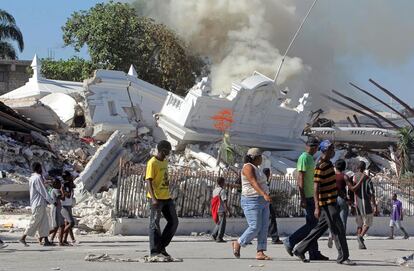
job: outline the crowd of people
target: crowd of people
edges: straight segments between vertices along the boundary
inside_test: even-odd
[[[252,240],[257,238],[256,260],[271,260],[270,256],[266,255],[268,235],[272,240],[272,244],[283,244],[288,254],[297,257],[303,262],[330,260],[319,251],[318,240],[329,229],[328,247],[332,248],[334,242],[338,252],[337,263],[347,265],[356,265],[349,258],[349,251],[346,236],[346,230],[349,211],[353,205],[356,216],[358,249],[366,249],[364,237],[372,225],[374,215],[378,213],[373,184],[366,170],[366,165],[362,160],[352,177],[345,174],[346,162],[340,158],[334,165],[331,161],[335,154],[334,144],[328,140],[320,142],[315,138],[310,137],[306,144],[306,149],[297,161],[297,184],[300,195],[300,205],[305,211],[305,224],[281,242],[278,232],[275,213],[269,188],[271,172],[268,168],[261,169],[262,151],[257,148],[249,149],[244,159],[244,164],[240,174],[241,180],[241,204],[248,226],[241,236],[232,243],[232,253],[237,258],[241,257],[241,248],[251,244]],[[60,246],[69,246],[68,237],[72,238],[72,244],[76,242],[72,230],[75,224],[71,208],[75,204],[74,193],[74,178],[70,172],[65,171],[59,176],[54,176],[53,180],[45,180],[41,163],[32,163],[33,173],[29,180],[30,194],[31,220],[19,242],[28,247],[25,237],[38,235],[38,242],[44,246],[53,246],[56,235]],[[150,202],[149,235],[150,256],[171,257],[166,249],[175,235],[179,223],[174,202],[170,195],[168,175],[168,162],[167,158],[171,151],[171,144],[164,140],[157,144],[157,154],[147,162],[145,178],[148,184],[147,196]],[[212,232],[212,238],[219,243],[225,242],[226,219],[230,214],[227,199],[226,181],[223,177],[219,177],[211,199],[211,211],[215,226]],[[405,240],[410,237],[402,224],[403,216],[402,204],[394,193],[392,200],[393,208],[391,215],[389,240],[394,238],[394,226],[403,231]],[[160,226],[161,217],[165,218],[167,223],[163,230]],[[314,156],[318,150],[322,153],[316,162]],[[50,204],[50,214],[46,213],[48,204]],[[0,239],[0,247],[6,246]],[[304,256],[308,253],[309,257]]]
[[[47,179],[44,176],[41,163],[35,162],[32,166],[33,173],[29,179],[31,218],[29,223],[22,236],[18,241],[25,246],[29,246],[26,240],[27,236],[34,237],[38,232],[38,243],[44,246],[55,246],[54,239],[58,234],[58,246],[70,246],[76,242],[72,229],[75,225],[75,221],[71,211],[74,204],[74,191],[75,185],[73,176],[69,171],[65,171],[59,176]],[[68,242],[68,235],[72,239],[72,244]],[[49,204],[51,206],[49,215],[47,208]]]

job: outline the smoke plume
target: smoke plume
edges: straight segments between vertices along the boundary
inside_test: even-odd
[[[147,1],[139,0],[134,2],[142,15],[148,16],[174,29],[193,51],[210,58],[213,89],[228,92],[233,81],[240,81],[256,70],[273,78],[285,50],[313,0],[153,0]],[[389,1],[385,0],[319,0],[286,59],[279,78],[278,84],[300,81],[306,90],[315,94],[329,92],[332,88],[351,90],[345,84],[351,80],[356,66],[361,59],[371,58],[381,65],[400,65],[411,54],[414,35],[408,35],[413,25],[405,23],[414,7],[414,1],[402,0]]]

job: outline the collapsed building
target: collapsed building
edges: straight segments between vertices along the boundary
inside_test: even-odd
[[[360,115],[346,125],[337,125],[330,120],[323,122],[321,116],[311,116],[311,94],[294,90],[284,93],[276,91],[274,81],[258,73],[232,85],[232,91],[227,95],[212,95],[210,78],[204,78],[188,91],[186,96],[182,97],[139,79],[133,65],[127,74],[120,71],[96,70],[92,78],[79,82],[70,82],[43,78],[40,71],[41,63],[35,55],[32,63],[33,75],[25,85],[0,97],[0,142],[2,154],[0,170],[12,179],[19,179],[19,184],[25,184],[30,173],[30,162],[40,160],[48,172],[61,167],[76,172],[77,196],[80,207],[74,211],[90,229],[107,223],[111,213],[107,208],[113,208],[113,197],[117,195],[111,189],[103,195],[90,197],[112,186],[121,160],[130,160],[142,164],[151,154],[156,141],[168,138],[176,151],[171,158],[174,167],[217,171],[227,167],[240,168],[243,146],[264,148],[264,167],[269,167],[275,175],[286,175],[294,177],[296,173],[296,161],[303,148],[305,137],[310,136],[333,140],[341,146],[334,159],[346,158],[351,171],[359,160],[367,161],[375,171],[389,177],[396,174],[395,147],[398,140],[397,128],[402,126],[401,122],[413,123],[412,119],[393,120],[392,125],[366,110],[347,105]],[[223,136],[228,136],[238,159],[229,164],[218,159]],[[368,125],[361,125],[361,114],[372,120]],[[20,174],[18,178],[14,175],[16,171]],[[342,106],[346,103],[337,100]]]

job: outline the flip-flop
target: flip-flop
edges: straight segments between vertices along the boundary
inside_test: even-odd
[[[233,255],[237,258],[240,258],[240,246],[237,242],[238,241],[233,241],[232,244],[233,251]],[[239,245],[239,247],[237,250],[235,247],[236,244]]]
[[[264,254],[261,256],[256,256],[256,260],[270,260],[268,261],[272,260],[272,258]]]

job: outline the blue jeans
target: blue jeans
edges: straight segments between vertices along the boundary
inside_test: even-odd
[[[248,225],[248,227],[242,235],[238,240],[239,244],[244,247],[249,243],[256,237],[258,241],[257,247],[257,251],[266,251],[267,247],[267,240],[269,220],[270,211],[269,210],[269,203],[265,201],[262,196],[258,197],[249,197],[241,196],[241,206],[243,209]]]
[[[306,224],[297,230],[291,235],[284,240],[284,245],[292,249],[308,235],[314,227],[318,224],[318,220],[314,217],[315,206],[313,198],[306,198],[306,203],[305,214]],[[311,243],[309,247],[309,254],[310,258],[318,257],[320,253],[318,250],[318,245],[317,240]]]
[[[339,196],[337,198],[337,204],[339,211],[339,215],[343,225],[345,234],[346,236],[346,229],[347,221],[349,210],[349,206],[346,199],[343,198]],[[333,233],[329,232],[329,237],[332,238],[332,234]]]

